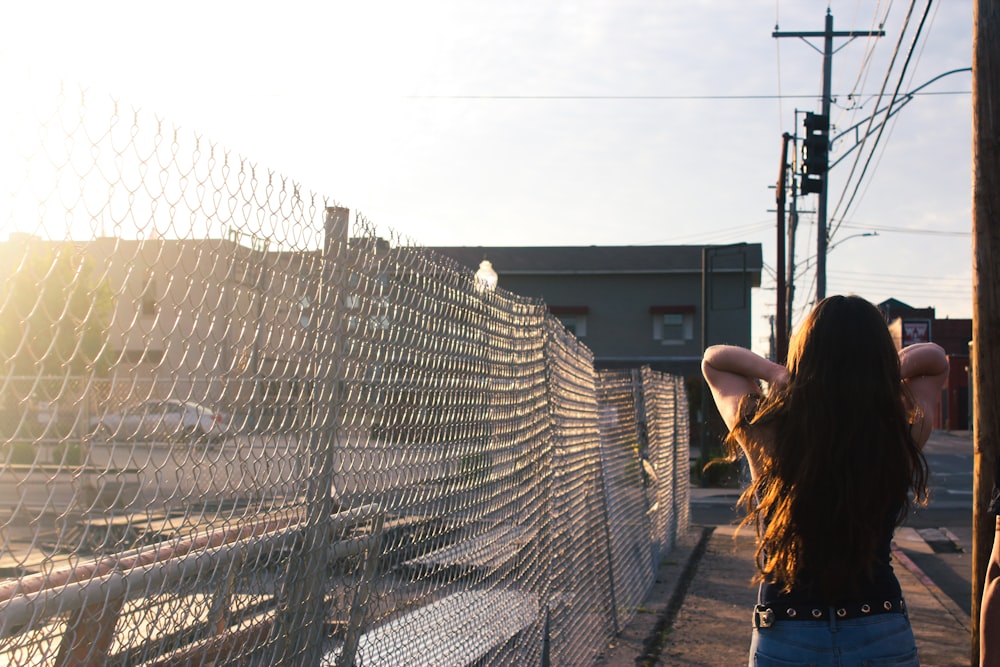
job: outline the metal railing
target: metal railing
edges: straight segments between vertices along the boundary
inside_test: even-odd
[[[11,236],[0,248],[0,660],[20,665],[163,665],[588,664],[632,617],[652,584],[656,566],[688,526],[688,403],[682,379],[649,370],[595,371],[591,352],[548,313],[544,303],[478,284],[469,270],[417,246],[378,237],[367,221],[279,176],[204,140],[118,104],[59,89],[41,127],[20,146],[18,172],[3,212]]]

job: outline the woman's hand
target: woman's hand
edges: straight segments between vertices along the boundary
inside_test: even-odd
[[[776,364],[774,364],[775,368],[773,377],[767,380],[769,387],[769,391],[780,389],[786,386],[790,379],[790,374],[787,367]]]

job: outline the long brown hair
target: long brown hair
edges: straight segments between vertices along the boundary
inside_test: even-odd
[[[761,471],[740,500],[749,512],[742,523],[756,526],[758,580],[782,583],[785,589],[803,588],[832,602],[855,594],[860,575],[871,573],[887,531],[902,522],[911,505],[908,493],[912,488],[916,501],[925,502],[928,466],[910,431],[919,415],[914,401],[904,398],[898,355],[881,313],[871,304],[857,296],[832,296],[817,304],[791,342],[788,362],[789,380],[762,398],[745,397],[740,408],[744,417],[727,440],[732,449],[740,439],[760,450]]]

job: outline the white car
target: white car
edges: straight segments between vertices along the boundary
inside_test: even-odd
[[[225,415],[193,402],[174,399],[151,400],[126,408],[120,412],[108,413],[92,422],[97,433],[114,440],[160,440],[165,441],[202,439],[218,439],[224,437],[228,428]]]

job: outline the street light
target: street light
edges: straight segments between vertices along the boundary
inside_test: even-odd
[[[835,243],[828,246],[827,251],[828,255],[834,249],[850,239],[864,237],[871,237],[880,236],[876,230],[871,232],[853,234],[840,239]],[[817,262],[815,254],[807,260],[802,267],[796,267],[797,272],[802,272],[807,271],[816,265]]]
[[[829,246],[827,252],[829,253],[838,246],[850,239],[854,238],[865,237],[873,237],[879,235],[877,231],[870,232],[854,234],[850,235],[841,239],[836,243]]]
[[[498,275],[489,260],[484,259],[480,264],[478,269],[475,274],[475,284],[478,291],[494,291],[498,283]]]

